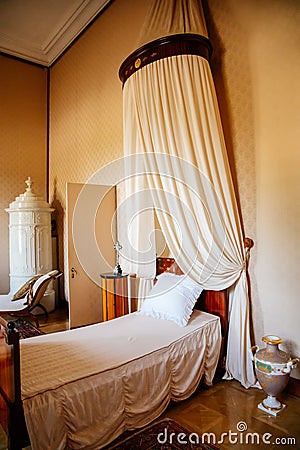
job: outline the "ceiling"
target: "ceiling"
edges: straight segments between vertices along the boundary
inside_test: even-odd
[[[0,0],[0,52],[1,52],[45,66],[50,66],[70,44],[86,27],[111,0]]]

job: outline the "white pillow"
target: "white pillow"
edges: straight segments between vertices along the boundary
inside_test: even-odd
[[[178,275],[166,272],[156,277],[159,279],[150,292],[146,297],[138,314],[149,316],[165,320],[171,320],[175,322],[181,327],[186,326],[191,315],[196,302],[203,289],[199,284],[195,282],[185,275]]]

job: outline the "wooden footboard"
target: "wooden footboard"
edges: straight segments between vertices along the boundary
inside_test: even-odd
[[[30,444],[25,422],[21,396],[20,356],[19,339],[19,334],[15,327],[14,322],[7,322],[0,316],[0,423],[7,435],[8,441],[8,450],[15,450],[20,449]]]

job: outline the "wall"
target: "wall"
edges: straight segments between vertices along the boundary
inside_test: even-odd
[[[66,182],[84,183],[99,169],[117,158],[121,158],[123,154],[122,139],[122,84],[118,77],[118,70],[124,59],[135,49],[139,28],[136,24],[142,22],[148,3],[129,0],[125,1],[113,1],[110,5],[81,37],[51,69],[50,84],[50,185],[50,198],[52,206],[56,208],[59,240],[60,267],[64,267],[66,274],[68,269],[63,258],[67,245],[65,221],[66,197]],[[65,289],[66,298],[69,294]]]
[[[300,64],[299,52],[300,36],[299,24],[300,14],[300,4],[293,1],[269,3],[270,11],[274,11],[269,21],[270,36],[265,35],[264,17],[260,14],[260,20],[257,26],[256,42],[261,42],[259,47],[253,41],[251,52],[252,60],[262,61],[258,71],[253,64],[253,76],[256,81],[254,95],[256,106],[255,128],[256,132],[257,184],[257,242],[259,243],[257,265],[257,280],[265,331],[270,332],[274,330],[285,340],[288,348],[292,353],[300,354],[299,319],[300,315],[299,298],[300,268],[298,250],[300,246],[300,188],[299,169],[300,165],[299,90]],[[300,377],[300,368],[296,371]]]
[[[98,19],[52,68],[50,82],[51,89],[50,100],[51,113],[50,128],[51,147],[50,156],[50,191],[65,208],[65,182],[84,182],[101,167],[113,160],[123,155],[122,140],[122,85],[118,77],[119,67],[125,58],[134,50],[139,31],[137,24],[142,21],[147,7],[147,2],[125,1],[115,1],[102,13]]]
[[[299,41],[299,27],[300,3],[295,0],[267,0],[263,2],[255,0],[209,0],[205,3],[208,22],[208,30],[215,49],[212,65],[222,116],[227,144],[234,173],[246,235],[254,239],[255,246],[251,253],[250,269],[255,340],[258,345],[263,346],[260,339],[267,333],[278,334],[285,342],[284,347],[294,355],[300,356],[300,343],[298,319],[300,315],[299,294],[300,269],[298,251],[300,240],[299,228],[300,218],[300,183],[298,174],[300,165],[299,132],[299,94],[298,81],[300,76]],[[300,370],[293,371],[293,376],[300,378]]]
[[[47,127],[46,119],[47,115],[46,99],[47,93],[47,74],[45,69],[4,56],[0,55],[0,168],[0,246],[1,250],[0,269],[0,294],[8,293],[9,289],[9,232],[8,225],[9,221],[8,214],[5,210],[14,199],[26,189],[25,181],[30,175],[33,181],[33,191],[46,199],[47,185],[46,169],[47,159],[46,133]]]

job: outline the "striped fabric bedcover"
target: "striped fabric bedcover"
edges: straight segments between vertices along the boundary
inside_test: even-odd
[[[177,401],[184,399],[192,394],[203,376],[208,385],[212,383],[219,356],[221,340],[220,322],[218,317],[199,311],[194,311],[188,325],[182,328],[172,322],[139,315],[134,313],[110,321],[73,330],[30,338],[21,341],[21,367],[22,395],[26,422],[33,450],[68,449],[98,449],[106,445],[127,429],[134,429],[148,424],[163,412],[171,399]]]

